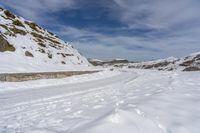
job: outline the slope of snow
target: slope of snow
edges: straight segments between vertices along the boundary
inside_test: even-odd
[[[34,22],[28,21],[20,17],[16,16],[13,18],[5,14],[6,10],[0,10],[0,35],[12,45],[17,49],[13,52],[6,51],[4,52],[0,52],[0,72],[19,72],[42,71],[53,71],[81,69],[87,68],[90,64],[83,56],[79,54],[79,52],[70,45],[66,43],[53,34],[40,27],[36,24]],[[25,54],[27,51],[31,53],[33,57],[25,56]],[[14,28],[25,33],[18,33],[12,29]],[[20,22],[21,24],[23,26],[20,26]]]
[[[85,70],[89,70],[96,69],[91,66],[89,66],[86,64],[78,65],[80,64],[73,64],[73,62],[69,62],[69,63],[64,65],[55,60],[49,60],[49,62],[45,62],[45,58],[48,58],[43,56],[36,58],[32,58],[24,56],[23,55],[9,52],[3,52],[5,53],[0,53],[0,63],[1,61],[0,68],[0,73],[7,73],[26,72],[45,72],[60,71],[64,71],[71,70],[69,71]]]
[[[197,72],[190,72],[186,73],[174,71],[173,72],[145,70],[124,70],[122,71],[107,71],[90,75],[75,76],[62,80],[42,80],[38,81],[43,85],[34,86],[35,82],[31,81],[19,83],[16,83],[17,88],[13,90],[7,90],[7,88],[12,87],[14,83],[0,83],[1,87],[0,96],[0,132],[5,133],[17,132],[24,133],[104,133],[108,132],[113,133],[189,133],[199,133],[200,113],[200,74]],[[56,85],[52,83],[56,81]],[[46,86],[45,84],[50,84]]]

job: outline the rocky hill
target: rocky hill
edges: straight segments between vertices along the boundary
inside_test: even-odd
[[[90,63],[94,65],[95,66],[111,67],[120,68],[127,68],[127,67],[131,69],[131,68],[144,69],[161,70],[170,71],[174,70],[187,71],[200,71],[200,52],[197,52],[185,57],[180,58],[170,57],[165,59],[161,59],[152,61],[140,62],[132,62],[125,59],[116,59],[108,61],[104,61],[96,59],[88,59]]]
[[[173,70],[190,71],[200,71],[200,52],[196,53],[194,53],[188,56],[180,58],[176,58],[172,57],[165,59],[158,60],[154,61],[145,62],[135,63],[128,64],[129,69],[130,68],[135,68],[148,69],[165,70],[169,70],[167,71]]]
[[[17,72],[40,71],[52,71],[80,69],[88,67],[90,64],[85,57],[79,54],[79,52],[70,45],[62,40],[54,34],[44,29],[35,23],[24,19],[24,18],[15,15],[9,11],[2,8],[0,8],[0,72]]]

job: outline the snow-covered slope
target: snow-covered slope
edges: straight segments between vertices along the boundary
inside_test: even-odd
[[[21,17],[16,16],[9,11],[2,8],[0,8],[0,72],[18,72],[41,71],[50,71],[69,70],[73,70],[82,69],[87,67],[91,64],[87,60],[87,59],[80,55],[78,51],[71,46],[60,39],[54,34],[42,28],[35,23],[30,21],[28,21]]]
[[[188,71],[200,71],[200,52],[196,52],[198,53],[193,53],[188,56],[187,56],[180,58],[170,57],[165,59],[161,59],[152,61],[140,62],[132,62],[125,59],[116,59],[109,61],[104,61],[96,59],[89,59],[89,62],[94,65],[97,66],[111,67],[122,68],[122,67],[127,68],[127,67],[130,68],[147,69],[162,70],[173,71],[171,70]]]
[[[182,58],[178,58],[170,57],[166,59],[157,60],[153,61],[144,62],[136,63],[131,63],[127,66],[130,68],[135,68],[148,69],[165,70],[174,70],[191,71],[199,71],[200,69],[200,52],[198,52]]]

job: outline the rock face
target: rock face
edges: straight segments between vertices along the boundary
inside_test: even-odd
[[[34,57],[32,53],[28,51],[26,51],[25,54],[25,56],[32,57]]]
[[[11,62],[6,62],[6,60],[14,59],[22,62],[13,62],[9,65],[13,65],[17,64],[25,68],[30,65],[40,68],[40,64],[48,66],[53,66],[57,65],[57,68],[62,67],[63,70],[65,66],[69,68],[76,68],[73,66],[82,67],[82,66],[86,67],[90,65],[86,58],[79,54],[79,52],[70,45],[59,38],[54,34],[44,29],[37,24],[33,22],[24,19],[15,15],[11,12],[0,7],[0,62],[5,65]],[[8,59],[3,59],[2,57],[6,58]],[[31,61],[29,57],[32,57]],[[10,52],[10,54],[7,53]]]
[[[0,35],[0,52],[10,51],[14,52],[15,51],[15,47],[14,49],[13,45],[9,44],[9,42],[8,41],[4,39],[2,35]]]

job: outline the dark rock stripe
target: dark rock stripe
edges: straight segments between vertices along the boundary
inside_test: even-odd
[[[18,82],[31,80],[48,79],[56,79],[63,78],[75,75],[91,74],[93,73],[100,72],[98,71],[69,71],[67,72],[49,72],[33,73],[17,73],[7,74],[9,73],[0,74],[0,81],[7,82]]]

